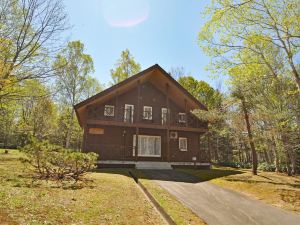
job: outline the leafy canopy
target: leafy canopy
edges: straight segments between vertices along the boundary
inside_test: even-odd
[[[115,65],[115,69],[111,69],[111,75],[113,82],[113,84],[116,84],[139,72],[141,71],[141,67],[140,64],[135,61],[133,56],[130,53],[128,49],[125,50],[121,52],[121,56],[120,58]]]

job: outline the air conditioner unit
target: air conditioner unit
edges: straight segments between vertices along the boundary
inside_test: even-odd
[[[171,131],[170,134],[170,138],[173,139],[177,139],[178,137],[178,136],[177,132],[173,131]]]

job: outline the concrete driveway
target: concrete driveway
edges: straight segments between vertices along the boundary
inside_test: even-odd
[[[300,225],[300,215],[280,209],[257,200],[248,197],[242,194],[229,190],[223,188],[208,182],[200,182],[198,178],[195,177],[176,170],[145,170],[145,172],[148,176],[173,195],[184,204],[210,225]]]

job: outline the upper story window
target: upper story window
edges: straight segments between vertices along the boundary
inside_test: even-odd
[[[182,151],[187,151],[187,138],[183,137],[179,137],[179,150]]]
[[[162,125],[168,124],[167,123],[168,112],[167,108],[162,108],[161,111],[161,121]]]
[[[134,105],[126,104],[125,103],[124,114],[124,122],[134,123],[133,122],[134,108]]]
[[[144,106],[143,109],[143,119],[148,120],[152,120],[152,107],[148,106]]]
[[[186,123],[186,113],[178,113],[178,122],[181,123]]]
[[[106,116],[113,117],[114,115],[114,106],[112,105],[105,105],[104,112],[104,116]]]

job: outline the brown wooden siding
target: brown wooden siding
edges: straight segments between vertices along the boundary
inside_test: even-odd
[[[133,89],[124,94],[114,98],[100,105],[95,105],[88,107],[88,120],[116,121],[123,123],[124,119],[125,104],[129,104],[134,105],[133,123],[139,123],[141,122],[147,124],[161,125],[161,118],[162,120],[161,109],[163,108],[167,108],[167,98],[165,94],[159,91],[152,83],[148,82],[141,85],[140,96],[140,105],[139,110],[137,105],[138,93],[138,88]],[[169,106],[170,120],[169,122],[171,126],[175,126],[199,128],[207,128],[207,124],[203,122],[198,119],[193,115],[187,111],[187,123],[183,123],[179,122],[178,113],[183,112],[185,114],[186,110],[179,107],[172,101],[170,100]],[[152,107],[152,120],[147,120],[143,119],[143,106],[148,106]],[[105,105],[113,105],[115,108],[115,113],[113,117],[104,116],[104,109]],[[136,113],[139,112],[139,115]]]
[[[86,141],[84,149],[85,152],[93,151],[99,154],[101,160],[137,160],[133,155],[133,135],[135,135],[135,129],[126,127],[97,126],[88,126],[87,129],[92,127],[95,128],[95,127],[104,129],[104,134],[89,134],[87,130]],[[197,157],[197,162],[207,162],[207,159],[203,152],[202,152],[199,140],[201,133],[192,132],[180,131],[177,139],[170,139],[170,161],[177,162],[191,162],[193,157]],[[138,161],[168,161],[167,156],[167,130],[147,129],[140,129],[139,132],[140,135],[146,135],[161,136],[161,157],[138,157]],[[188,141],[188,148],[186,152],[179,150],[178,137],[186,137]]]

